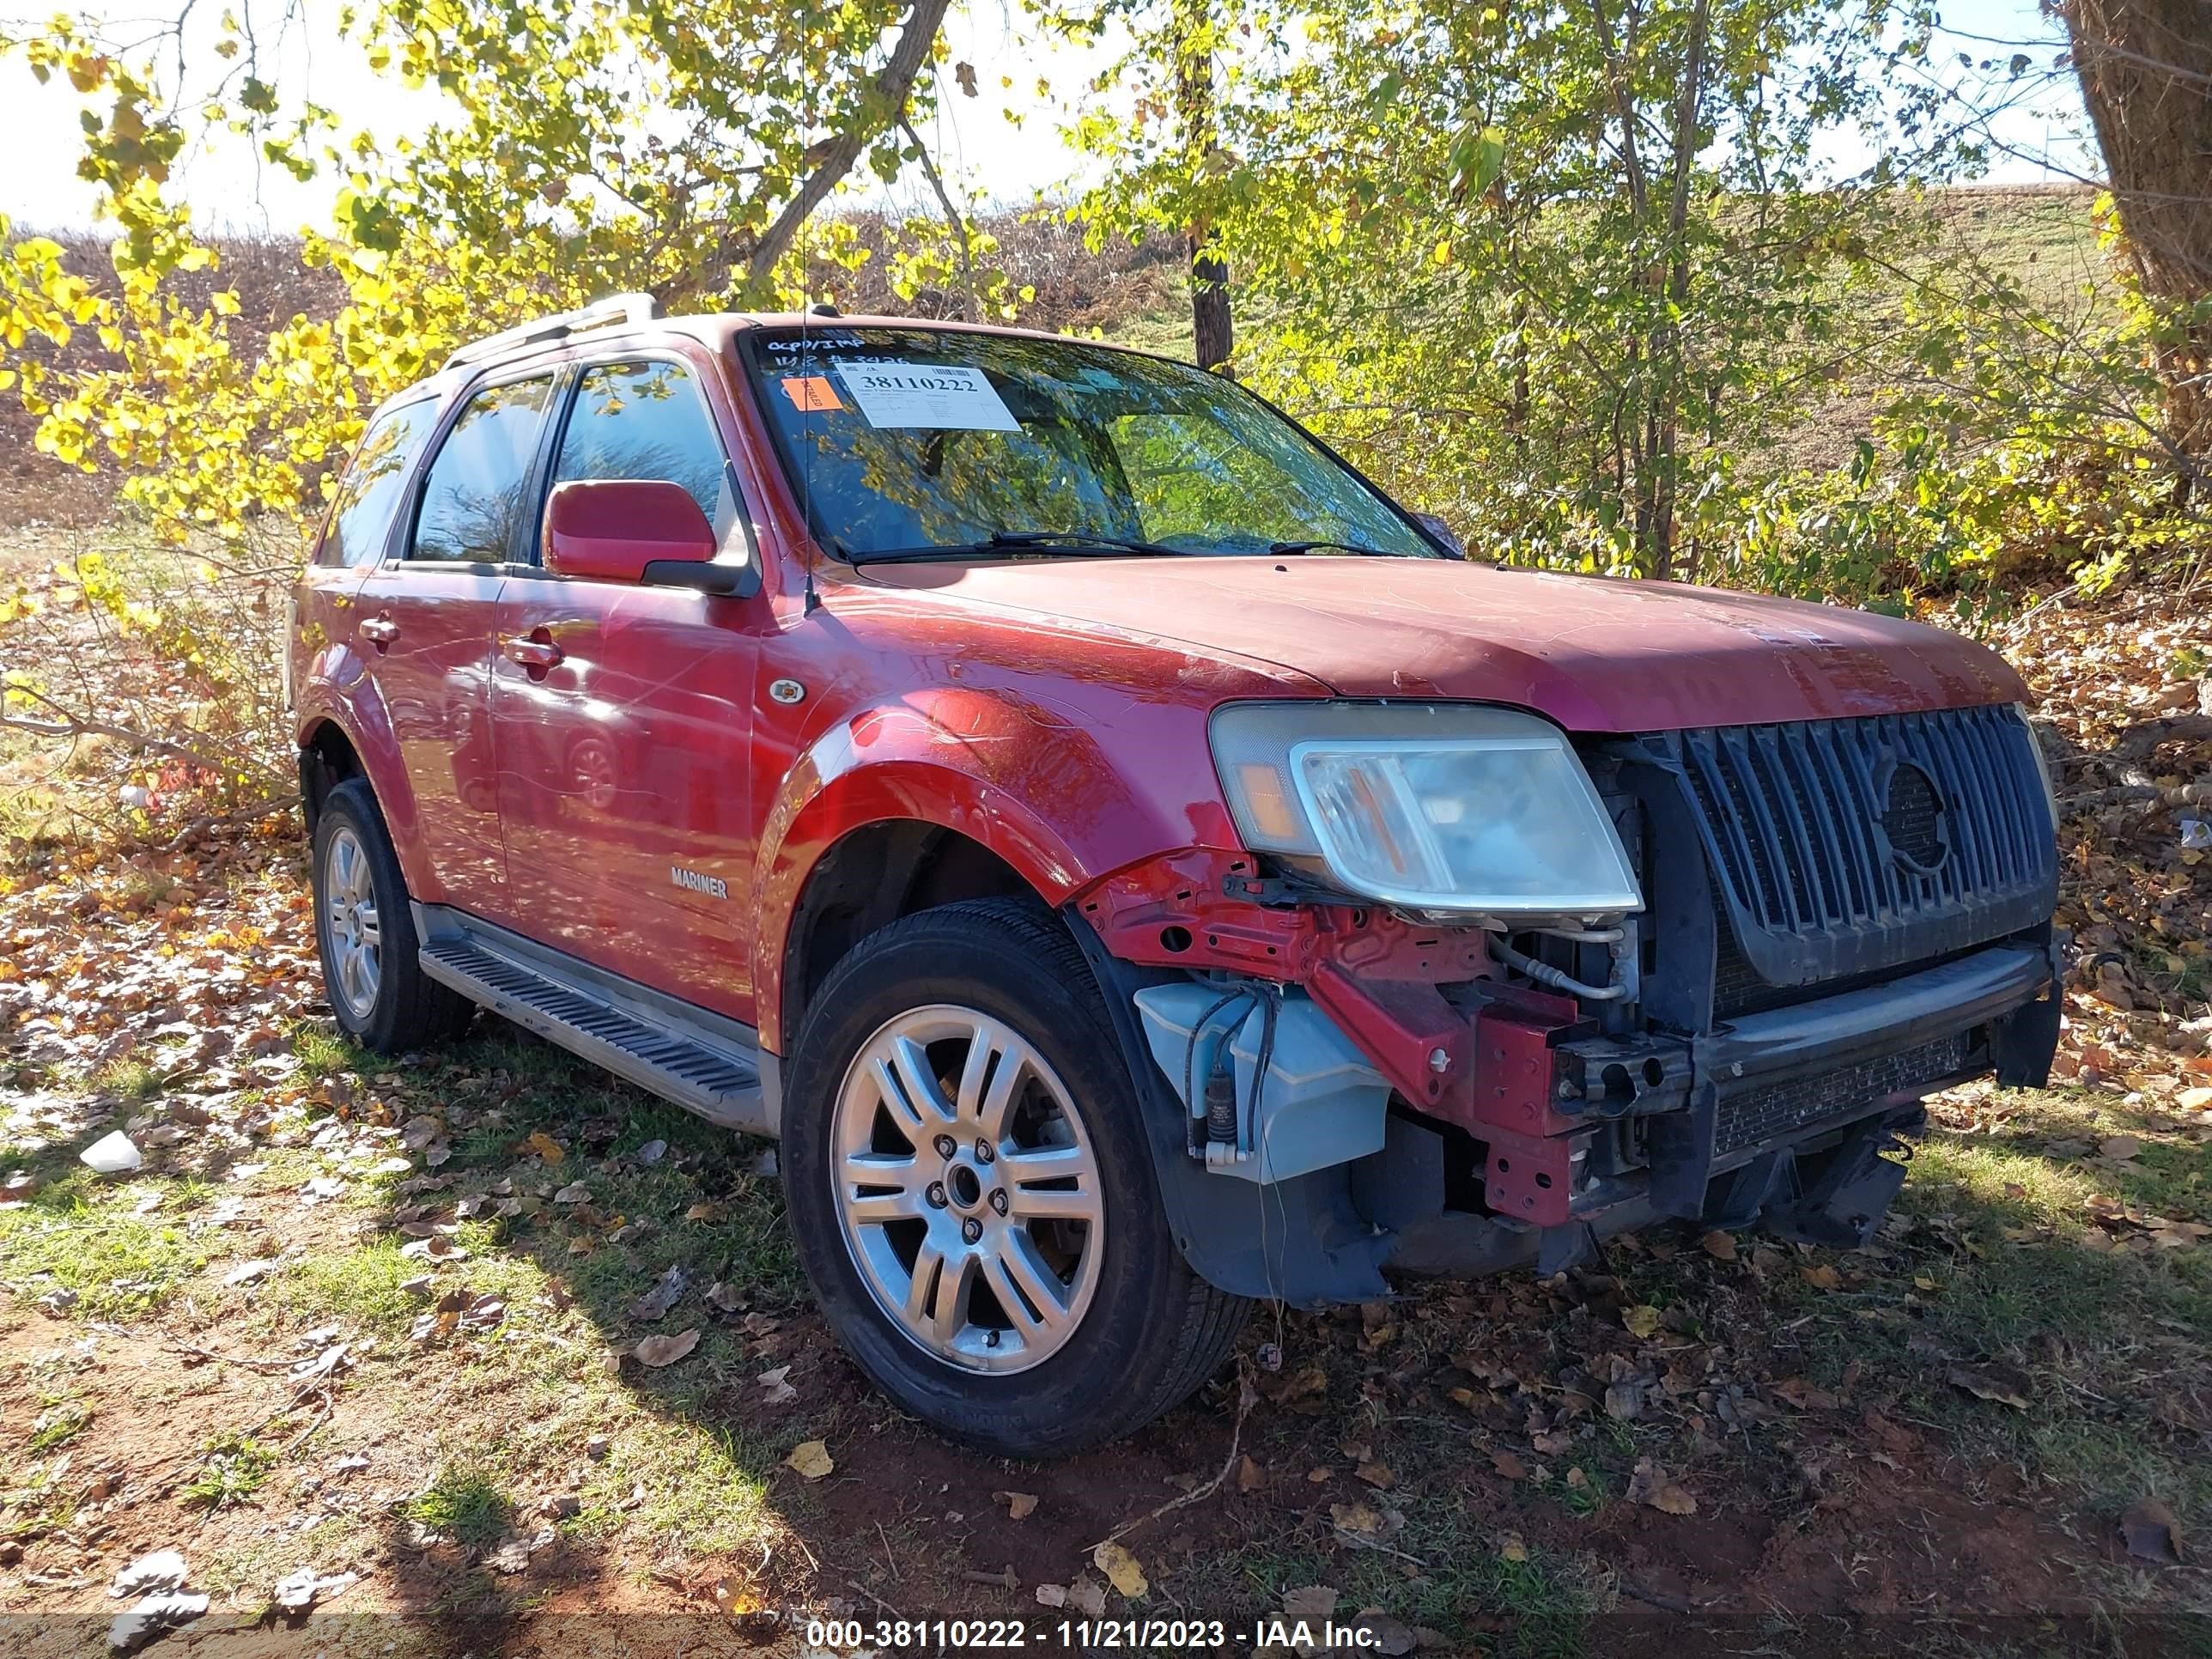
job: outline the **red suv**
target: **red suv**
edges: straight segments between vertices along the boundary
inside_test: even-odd
[[[781,1136],[791,1228],[819,1303],[857,1362],[908,1410],[996,1453],[1058,1454],[1124,1433],[1187,1396],[1224,1357],[1254,1297],[1306,1305],[1387,1295],[1390,1273],[1562,1269],[1610,1233],[1667,1217],[1850,1246],[1885,1214],[1924,1094],[1975,1074],[2040,1083],[2057,1029],[2053,807],[2017,676],[1977,644],[1881,616],[1717,592],[1482,566],[1249,391],[1173,361],[1066,337],[834,314],[664,318],[640,295],[487,339],[376,412],[298,590],[291,664],[322,961],[339,1024],[382,1053],[456,1034],[481,1004],[731,1129]]]

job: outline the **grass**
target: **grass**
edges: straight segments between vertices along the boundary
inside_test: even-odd
[[[198,1273],[210,1258],[210,1243],[160,1214],[137,1215],[135,1206],[145,1197],[181,1184],[141,1182],[110,1184],[80,1166],[54,1180],[21,1209],[0,1211],[0,1278],[27,1299],[36,1300],[58,1289],[77,1294],[76,1312],[88,1316],[113,1318],[144,1311],[162,1301],[179,1284]],[[54,1169],[58,1162],[50,1155],[23,1160],[33,1168]]]
[[[179,1498],[185,1504],[215,1510],[243,1502],[262,1489],[277,1460],[276,1450],[246,1433],[233,1433],[210,1442],[204,1448],[204,1460],[198,1472],[179,1489]]]
[[[90,1424],[95,1413],[91,1403],[75,1395],[46,1394],[40,1396],[41,1411],[24,1446],[26,1453],[35,1457],[67,1443]]]
[[[473,1462],[454,1462],[442,1467],[427,1488],[406,1503],[402,1512],[428,1531],[477,1548],[494,1543],[509,1531],[514,1520],[514,1506],[487,1466]]]
[[[1585,1650],[1586,1628],[1596,1601],[1577,1565],[1524,1545],[1515,1534],[1486,1534],[1468,1523],[1467,1510],[1450,1495],[1440,1493],[1407,1505],[1402,1538],[1425,1564],[1414,1576],[1403,1557],[1376,1549],[1322,1552],[1301,1542],[1259,1544],[1202,1559],[1194,1565],[1194,1581],[1178,1584],[1178,1595],[1199,1607],[1249,1604],[1255,1594],[1263,1606],[1277,1609],[1288,1591],[1322,1585],[1338,1590],[1337,1621],[1348,1624],[1360,1609],[1376,1606],[1408,1626],[1432,1628],[1455,1640],[1495,1626],[1503,1631],[1492,1651],[1498,1659],[1575,1659]]]

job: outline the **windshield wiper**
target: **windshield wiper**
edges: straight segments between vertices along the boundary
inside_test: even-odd
[[[967,542],[878,550],[860,550],[846,554],[847,562],[857,566],[872,562],[924,562],[1001,554],[1014,556],[1027,552],[1060,553],[1073,556],[1114,556],[1129,555],[1182,556],[1183,550],[1152,542],[1078,532],[1000,532],[984,538]]]
[[[1332,550],[1346,554],[1364,556],[1386,557],[1403,556],[1382,550],[1346,542],[1327,539],[1276,541],[1269,544],[1267,552],[1276,556],[1298,555],[1319,550]]]

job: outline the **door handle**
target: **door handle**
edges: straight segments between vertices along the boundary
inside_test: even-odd
[[[542,672],[556,665],[563,660],[565,653],[561,647],[549,638],[514,636],[503,639],[501,643],[501,652],[507,659],[532,671]]]
[[[398,636],[399,627],[387,617],[366,617],[359,623],[358,633],[381,649],[387,646]]]

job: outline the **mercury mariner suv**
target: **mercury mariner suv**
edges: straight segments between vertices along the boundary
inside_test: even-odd
[[[297,590],[289,660],[322,963],[338,1024],[379,1053],[453,1036],[481,1005],[729,1129],[781,1138],[789,1225],[814,1294],[854,1361],[905,1409],[999,1454],[1052,1455],[1121,1435],[1187,1397],[1225,1358],[1255,1298],[1309,1305],[1387,1295],[1394,1275],[1561,1270],[1612,1233],[1668,1218],[1845,1247],[1865,1242],[1894,1197],[1923,1095],[1975,1075],[2040,1083],[2057,1036],[2054,810],[2020,678],[1989,650],[1939,630],[1856,611],[1668,585],[1486,567],[1249,391],[1176,362],[1067,337],[833,313],[667,317],[628,295],[481,341],[375,412]]]

